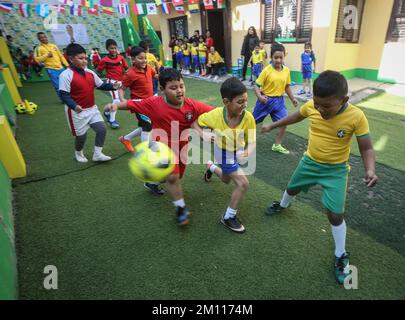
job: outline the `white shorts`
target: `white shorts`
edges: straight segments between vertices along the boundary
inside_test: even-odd
[[[118,103],[120,102],[118,90],[111,90],[113,91],[109,91],[113,101],[111,102],[114,103]],[[121,82],[120,81],[109,79],[107,79],[108,84],[109,83],[113,83],[113,84],[117,82]]]
[[[96,105],[90,108],[83,109],[83,112],[78,113],[73,110],[65,105],[65,110],[69,126],[73,136],[82,136],[90,129],[90,125],[97,122],[104,122],[101,114]]]

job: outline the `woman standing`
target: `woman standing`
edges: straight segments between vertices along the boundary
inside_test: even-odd
[[[248,32],[244,39],[241,51],[241,56],[245,57],[244,58],[244,62],[242,74],[242,81],[246,81],[246,74],[248,63],[254,50],[255,46],[259,46],[259,40],[255,27],[251,26],[250,28],[249,26]]]

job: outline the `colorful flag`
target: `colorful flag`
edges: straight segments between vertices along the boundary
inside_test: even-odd
[[[59,13],[65,12],[65,10],[64,5],[53,5],[52,7],[51,5],[51,10],[54,11],[58,12]]]
[[[113,0],[100,0],[100,3],[98,3],[102,6],[107,7],[113,7]]]
[[[21,16],[24,17],[30,17],[31,15],[31,5],[27,4],[20,4],[19,7],[19,11]]]
[[[199,0],[189,0],[188,3],[189,5],[198,4],[199,2]]]
[[[225,1],[223,0],[217,0],[217,7],[218,9],[222,9],[225,8]]]
[[[211,0],[204,0],[204,5],[205,9],[214,9],[213,1]]]
[[[182,0],[172,0],[173,7],[174,6],[180,6],[184,5],[184,1]]]
[[[95,1],[91,0],[81,0],[81,4],[83,7],[87,7],[88,8],[93,7],[94,3],[93,2]]]
[[[24,1],[28,4],[30,4],[34,1],[32,0],[26,0]]]
[[[99,9],[98,5],[93,5],[92,7],[88,8],[88,14],[91,15],[97,15],[98,17]]]
[[[118,13],[125,15],[129,15],[129,11],[128,4],[124,3],[120,3],[118,6]]]
[[[42,17],[47,17],[49,14],[49,5],[47,4],[37,4],[36,9],[37,16],[38,15]]]
[[[144,9],[142,4],[136,4],[133,6],[134,14],[136,15],[140,15],[144,14]]]
[[[175,7],[174,7],[176,12],[180,14],[185,14],[185,11],[184,6],[177,6]]]
[[[7,12],[5,13],[10,13],[13,7],[13,5],[9,3],[0,3],[0,11]]]
[[[69,6],[73,5],[73,0],[58,0],[59,2],[60,3],[64,5],[68,5]]]
[[[70,14],[74,15],[75,16],[81,16],[82,14],[81,10],[81,6],[76,4],[77,5],[72,5],[70,8]]]
[[[189,3],[188,8],[191,14],[199,13],[198,12],[199,8],[199,4],[190,4]]]
[[[169,13],[170,15],[170,8],[169,3],[168,3],[164,0],[163,0],[161,10],[162,8],[162,12],[168,15]]]
[[[120,0],[121,5],[122,4],[127,3],[129,3],[130,0]]]
[[[106,14],[111,15],[113,14],[113,9],[112,7],[104,6],[102,8],[102,12]]]
[[[156,5],[158,6],[162,4],[162,0],[155,0]]]
[[[157,13],[157,8],[155,3],[148,3],[146,4],[147,14],[150,15],[156,15]]]

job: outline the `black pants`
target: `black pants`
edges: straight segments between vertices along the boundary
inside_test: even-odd
[[[246,74],[248,65],[248,63],[251,57],[251,53],[247,54],[249,55],[245,55],[244,59],[244,63],[242,73],[242,78],[244,79],[246,78]]]
[[[172,57],[172,64],[174,69],[177,69],[177,67],[176,54],[173,54]]]
[[[222,63],[212,64],[211,67],[211,74],[214,75],[219,75],[219,69],[223,68],[225,65],[225,63],[221,62]]]

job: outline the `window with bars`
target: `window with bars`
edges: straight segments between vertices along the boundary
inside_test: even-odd
[[[360,35],[361,24],[364,7],[365,0],[340,0],[336,33],[335,38],[335,42],[344,43],[358,43]]]
[[[312,14],[313,0],[263,0],[262,5],[262,39],[266,42],[271,43],[275,41],[282,42],[303,42],[310,41],[312,34]]]
[[[387,41],[392,42],[405,42],[405,0],[395,0],[394,4],[391,17],[389,31],[388,29]]]

